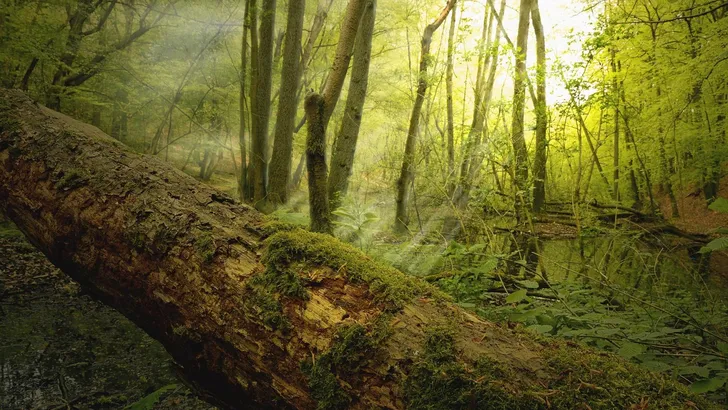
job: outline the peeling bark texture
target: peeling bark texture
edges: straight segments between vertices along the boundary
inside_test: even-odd
[[[118,310],[165,346],[188,380],[206,399],[224,409],[276,408],[319,409],[363,408],[516,409],[630,408],[646,402],[658,409],[684,409],[690,401],[702,410],[717,408],[677,384],[629,364],[614,356],[486,322],[460,309],[430,285],[370,259],[361,252],[330,237],[264,221],[258,212],[199,182],[154,157],[138,155],[97,129],[35,104],[20,91],[0,91],[0,213],[5,213],[54,264],[78,281],[93,296]]]

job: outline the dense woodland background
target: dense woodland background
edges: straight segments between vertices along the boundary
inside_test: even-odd
[[[523,325],[539,333],[573,339],[619,354],[651,370],[666,373],[719,404],[728,401],[728,268],[728,201],[726,116],[728,112],[728,4],[723,0],[488,1],[264,0],[0,0],[0,87],[21,89],[38,102],[97,127],[140,153],[153,155],[280,220],[336,236],[408,273],[432,282],[484,318]]]

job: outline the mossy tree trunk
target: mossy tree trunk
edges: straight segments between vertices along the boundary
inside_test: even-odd
[[[331,160],[331,172],[328,182],[328,193],[329,207],[331,211],[339,207],[344,196],[346,195],[353,166],[360,126],[364,112],[364,107],[368,86],[368,81],[372,42],[376,16],[376,0],[369,0],[365,7],[355,43],[352,70],[346,103],[340,131],[336,139]]]
[[[329,236],[264,223],[261,214],[155,158],[140,156],[94,127],[36,105],[19,91],[0,91],[0,213],[5,213],[54,264],[78,281],[93,296],[120,311],[166,347],[190,383],[208,400],[225,409],[256,408],[332,409],[336,408],[559,409],[588,408],[598,409],[631,408],[646,402],[659,409],[683,408],[691,401],[701,409],[715,408],[677,384],[626,363],[619,358],[482,321],[452,304],[433,287],[376,262]]]
[[[279,101],[270,171],[270,180],[268,188],[270,199],[273,205],[285,204],[288,200],[288,189],[290,180],[293,146],[293,138],[298,101],[296,97],[298,90],[301,76],[300,63],[302,49],[301,42],[304,21],[305,1],[290,1],[288,7],[288,18],[285,37],[285,47],[283,55],[283,60]]]

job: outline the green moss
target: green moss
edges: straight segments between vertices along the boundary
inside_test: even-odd
[[[353,282],[366,282],[378,301],[388,304],[390,308],[397,309],[417,297],[434,297],[438,299],[448,299],[445,295],[434,287],[424,282],[408,276],[389,266],[374,261],[359,250],[328,235],[310,232],[299,229],[275,233],[265,241],[267,245],[263,259],[267,266],[266,275],[284,275],[292,293],[298,292],[298,286],[290,283],[292,277],[301,278],[296,272],[306,267],[327,266]],[[279,282],[268,279],[270,283],[276,284]],[[302,290],[304,282],[298,282]]]
[[[524,369],[515,368],[483,356],[470,367],[457,360],[458,353],[455,347],[455,337],[452,331],[447,329],[434,329],[429,332],[426,339],[421,360],[411,366],[404,384],[404,397],[409,409],[464,409],[468,408],[487,409],[572,409],[576,408],[607,409],[627,409],[649,402],[649,408],[662,409],[684,409],[688,401],[695,403],[702,409],[714,408],[708,403],[690,393],[685,386],[639,368],[613,355],[595,352],[579,347],[573,347],[556,343],[547,347],[543,352],[548,379],[537,379],[531,374],[524,374]]]
[[[283,313],[281,304],[274,293],[270,292],[270,290],[264,287],[253,285],[249,285],[248,297],[242,302],[247,313],[258,320],[255,320],[266,328],[272,331],[279,330],[287,333],[291,328],[291,323]]]
[[[56,189],[65,191],[77,188],[86,184],[88,180],[88,178],[84,172],[80,170],[69,170],[71,171],[61,173],[58,180],[55,184]]]
[[[213,238],[211,234],[205,232],[198,236],[196,243],[197,250],[202,260],[206,263],[211,263],[214,259],[216,248]]]
[[[348,408],[351,398],[342,387],[338,379],[350,376],[357,377],[362,366],[375,354],[382,341],[390,334],[387,324],[389,316],[384,316],[376,321],[371,331],[358,324],[344,325],[338,331],[329,350],[318,358],[314,360],[306,360],[301,363],[301,369],[307,377],[311,395],[317,402],[317,408],[323,410]]]
[[[662,409],[685,409],[687,401],[692,401],[702,409],[716,408],[709,403],[689,392],[686,387],[657,373],[649,372],[614,355],[581,348],[571,348],[562,343],[554,343],[552,351],[546,351],[551,372],[562,376],[553,380],[549,388],[560,392],[550,397],[551,404],[556,408],[573,408],[581,403],[586,403],[593,409],[605,409],[628,408],[645,402],[649,403],[649,408]]]

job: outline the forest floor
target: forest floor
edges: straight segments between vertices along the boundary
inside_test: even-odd
[[[5,410],[38,409],[117,409],[121,408],[203,410],[214,408],[196,397],[177,377],[171,359],[162,346],[116,311],[81,293],[79,285],[57,269],[16,230],[8,223],[0,222],[0,335],[0,408]]]
[[[672,223],[679,228],[685,231],[693,233],[705,233],[720,227],[728,227],[728,213],[721,213],[707,209],[705,200],[701,192],[694,187],[689,187],[681,191],[676,193],[680,218],[670,218]],[[669,198],[665,194],[659,198],[659,205],[663,215],[671,215]],[[728,175],[720,181],[718,197],[728,198]]]

